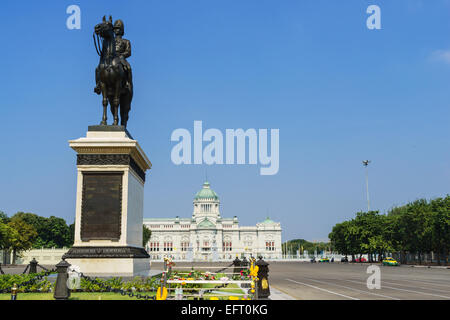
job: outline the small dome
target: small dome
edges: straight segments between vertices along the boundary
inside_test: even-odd
[[[263,221],[260,223],[264,224],[275,224],[275,222],[268,217]]]
[[[203,185],[203,187],[195,196],[194,200],[201,200],[210,199],[217,200],[219,199],[217,195],[210,187],[210,185],[208,181],[205,181]]]

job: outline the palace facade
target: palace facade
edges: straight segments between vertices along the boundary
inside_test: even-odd
[[[218,195],[211,188],[209,182],[205,182],[202,188],[195,196],[193,202],[193,212],[191,218],[145,218],[144,223],[151,231],[151,237],[146,248],[152,260],[161,260],[164,255],[170,255],[175,260],[215,261],[224,260],[233,260],[237,255],[239,258],[262,255],[265,259],[280,259],[282,255],[281,246],[281,225],[268,218],[254,226],[240,226],[237,217],[229,218],[222,218],[220,211],[220,203]]]

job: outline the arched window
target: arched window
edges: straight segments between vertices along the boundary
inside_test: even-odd
[[[272,235],[267,235],[265,239],[265,243],[266,251],[275,251],[275,246],[274,242],[273,237]]]
[[[223,251],[232,251],[232,241],[230,240],[224,240],[223,243]]]
[[[182,251],[188,251],[189,245],[189,238],[187,237],[183,237],[181,240],[181,246],[180,244],[181,250]]]
[[[169,252],[173,251],[173,245],[172,238],[170,237],[166,237],[164,238],[163,247],[163,251]]]

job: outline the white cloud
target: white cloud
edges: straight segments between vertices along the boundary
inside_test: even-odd
[[[432,51],[431,58],[434,62],[435,61],[443,62],[447,64],[450,64],[450,50],[437,50],[433,52]]]

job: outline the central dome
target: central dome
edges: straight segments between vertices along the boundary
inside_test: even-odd
[[[195,196],[194,200],[206,200],[208,199],[217,200],[219,199],[217,195],[210,187],[210,185],[208,181],[205,181],[203,185],[203,187]]]

